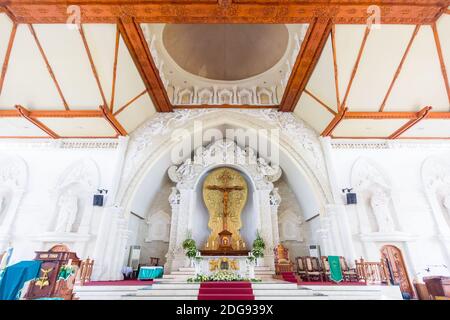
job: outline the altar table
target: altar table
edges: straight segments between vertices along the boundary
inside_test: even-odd
[[[140,268],[140,269],[138,277],[138,280],[149,280],[158,278],[162,278],[164,271],[163,267],[159,266],[144,266]]]

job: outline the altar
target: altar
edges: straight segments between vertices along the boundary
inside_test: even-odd
[[[237,274],[238,275],[243,278],[255,278],[254,264],[248,260],[248,256],[203,256],[201,260],[195,263],[196,274],[200,274],[208,276],[220,271],[225,271]]]
[[[168,168],[168,176],[176,185],[168,199],[172,209],[172,222],[169,240],[169,249],[166,257],[165,272],[169,273],[176,272],[189,266],[191,262],[187,255],[188,251],[182,244],[189,239],[196,245],[189,253],[192,257],[192,250],[197,250],[202,258],[195,259],[197,272],[206,275],[225,270],[236,273],[244,277],[251,277],[252,271],[248,264],[250,254],[258,234],[265,242],[264,255],[259,261],[259,266],[274,270],[273,249],[279,241],[277,214],[278,204],[273,183],[281,177],[281,170],[279,166],[269,164],[252,149],[242,149],[233,141],[224,139],[217,141],[206,147],[199,147],[191,158],[186,159],[182,164]],[[253,256],[250,260],[255,261]]]

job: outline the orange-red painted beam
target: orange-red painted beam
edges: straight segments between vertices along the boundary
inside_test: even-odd
[[[399,137],[401,135],[419,122],[423,119],[427,117],[427,116],[430,112],[432,108],[433,107],[427,106],[417,113],[416,118],[409,121],[391,135],[388,139],[395,139]]]
[[[52,138],[54,139],[58,139],[61,137],[60,136],[38,120],[30,116],[30,112],[26,109],[23,107],[17,104],[16,108],[20,115],[27,120],[33,124],[46,133]]]

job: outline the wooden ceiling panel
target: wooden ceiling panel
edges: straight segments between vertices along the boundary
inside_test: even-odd
[[[385,106],[385,111],[418,111],[424,106],[429,105],[433,107],[433,111],[449,111],[449,103],[439,61],[439,58],[431,26],[422,26],[418,32],[403,66]]]
[[[0,117],[0,137],[34,137],[48,138],[49,136],[35,125],[23,118],[15,117],[17,118],[6,118]]]
[[[370,32],[349,94],[346,105],[350,111],[378,111],[382,103],[391,82],[401,61],[415,27],[412,25],[408,26],[404,25],[382,25],[379,29],[373,28]]]
[[[348,86],[350,82],[353,69],[357,60],[359,51],[363,40],[366,29],[366,25],[336,25],[335,28],[336,56],[338,74],[339,94],[341,103],[343,102]]]
[[[38,118],[38,120],[56,133],[61,137],[115,137],[117,134],[111,125],[105,119],[101,118]]]
[[[117,29],[115,25],[111,24],[83,24],[83,29],[98,75],[100,82],[109,107],[110,105],[112,92],[114,68],[116,36]]]
[[[115,106],[115,110],[124,105],[133,98],[146,89],[146,87],[123,40],[121,36],[120,41],[118,54],[117,69],[117,73],[115,95],[114,103],[116,107]]]
[[[307,93],[303,93],[296,108],[294,112],[297,116],[313,127],[315,131],[319,134],[326,128],[328,124],[335,116],[331,113],[318,102],[309,95]]]
[[[116,115],[117,120],[123,125],[127,132],[132,132],[147,119],[151,117],[156,111],[150,98],[148,94],[146,93],[130,104],[125,108],[120,113]]]
[[[336,92],[334,67],[333,50],[332,46],[331,35],[330,35],[322,52],[322,54],[307,85],[307,90],[315,94],[315,96],[320,97],[324,104],[325,104],[337,112],[338,106]]]
[[[85,109],[89,107],[101,105],[102,99],[92,71],[88,57],[79,32],[77,29],[69,29],[67,25],[62,24],[56,25],[40,24],[42,25],[33,25],[33,27],[56,77],[62,92],[67,102],[70,109]]]
[[[332,132],[332,136],[335,138],[341,138],[350,137],[354,138],[358,137],[363,138],[385,138],[389,136],[399,128],[408,122],[410,120],[404,119],[383,119],[379,120],[369,119],[345,119],[340,122]]]
[[[447,91],[450,101],[450,90],[449,86],[450,78],[450,40],[449,42],[450,36],[450,14],[445,14],[437,21],[436,26],[437,34],[436,32],[437,39],[439,42],[441,49],[443,68],[445,71],[445,76],[447,80]]]
[[[400,138],[408,138],[412,139],[417,138],[446,138],[450,139],[450,120],[434,119],[424,119],[401,135]]]
[[[44,106],[48,109],[60,109],[64,104],[53,81],[45,62],[33,37],[28,26],[22,24],[17,26],[17,31],[11,53],[2,92],[0,96],[0,109],[12,109],[18,104],[26,106],[31,110]]]

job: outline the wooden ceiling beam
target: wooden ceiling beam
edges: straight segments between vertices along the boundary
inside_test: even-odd
[[[101,97],[104,105],[107,105],[107,103],[105,95],[100,81],[94,61],[85,35],[84,30],[82,25],[80,25],[78,30],[82,39],[83,44],[90,63],[91,69],[97,85]]]
[[[103,117],[102,111],[98,110],[28,110],[29,116],[33,118],[99,118]],[[20,117],[21,115],[17,109],[15,110],[0,110],[0,118],[5,117]]]
[[[29,23],[29,29],[33,37],[42,57],[45,63],[49,73],[54,83],[58,93],[66,110],[70,110],[67,102],[63,94],[55,75],[46,55],[43,49],[35,31],[33,26]]]
[[[111,112],[114,112],[115,93],[116,85],[117,71],[118,57],[120,41],[120,33],[118,25],[117,24],[116,30],[116,34],[115,47],[114,54],[113,73],[112,86],[111,91],[110,108]]]
[[[347,112],[348,112],[348,108],[341,109],[338,113],[325,129],[322,133],[321,136],[325,137],[327,136],[331,136],[333,131],[344,118]]]
[[[345,95],[339,109],[340,110],[344,109],[346,106],[347,100],[351,90],[352,85],[358,69],[365,47],[371,28],[367,25],[364,35],[358,54],[356,61],[352,70],[351,76],[349,81]]]
[[[293,112],[304,90],[320,57],[332,27],[332,21],[326,18],[319,18],[310,24],[306,35],[301,47],[299,54],[293,67],[291,73],[289,80],[286,86],[285,92],[280,105],[280,111],[289,112]]]
[[[124,110],[130,105],[133,103],[145,94],[147,93],[147,90],[145,90],[138,95],[132,99],[123,106],[119,108],[116,112],[113,113],[114,116],[116,116],[122,112]]]
[[[441,67],[441,71],[444,82],[445,85],[448,98],[449,106],[450,104],[450,89],[449,80],[443,55],[440,38],[438,32],[437,28],[436,23],[433,23],[432,26],[436,47],[438,53],[439,61]]]
[[[140,74],[150,96],[157,111],[162,112],[171,112],[173,108],[171,104],[159,75],[159,71],[156,67],[141,29],[140,25],[133,19],[127,19],[118,20],[118,24],[121,35]]]
[[[56,0],[0,0],[0,5],[9,10],[20,23],[65,23],[68,18],[67,7],[71,4],[80,6],[82,23],[113,23],[124,15],[135,18],[138,22],[155,23],[301,23],[309,22],[314,19],[324,15],[340,24],[366,24],[370,13],[367,12],[370,5],[376,5],[380,7],[382,23],[399,24],[426,24],[433,23],[447,8],[448,2],[444,0],[414,0],[409,1],[399,0],[374,0],[369,2],[356,0],[312,1],[301,1],[287,0],[278,2],[271,0],[204,0],[195,2],[182,0],[141,1],[125,0],[88,0],[78,1]]]
[[[110,124],[119,136],[127,136],[128,134],[127,132],[111,112],[107,106],[100,106],[100,108],[103,114],[103,116]]]
[[[0,76],[0,95],[1,95],[8,67],[11,53],[17,29],[17,24],[13,22],[13,26],[11,31],[7,48]]]
[[[400,119],[416,119],[419,112],[347,112],[344,119],[368,119],[379,120]],[[426,115],[428,119],[450,119],[450,112],[430,112]]]
[[[409,53],[413,43],[417,35],[421,25],[417,25],[414,30],[406,49],[401,60],[398,67],[397,68],[392,81],[391,82],[387,92],[379,109],[380,112],[383,112],[386,105],[388,99],[396,82],[398,77],[400,74],[407,57]]]
[[[29,111],[25,108],[17,104],[16,108],[20,115],[20,116],[24,118],[43,131],[47,134],[52,138],[54,139],[58,139],[61,137],[41,122],[33,117],[31,115]]]
[[[401,135],[419,122],[423,119],[426,118],[430,111],[431,111],[432,107],[428,106],[427,106],[417,113],[417,114],[416,118],[409,121],[396,131],[390,136],[389,135],[388,139],[395,139],[399,137]]]
[[[313,99],[326,109],[329,112],[335,116],[337,115],[337,112],[336,112],[330,107],[316,96],[308,90],[306,89],[303,91],[310,96]]]

